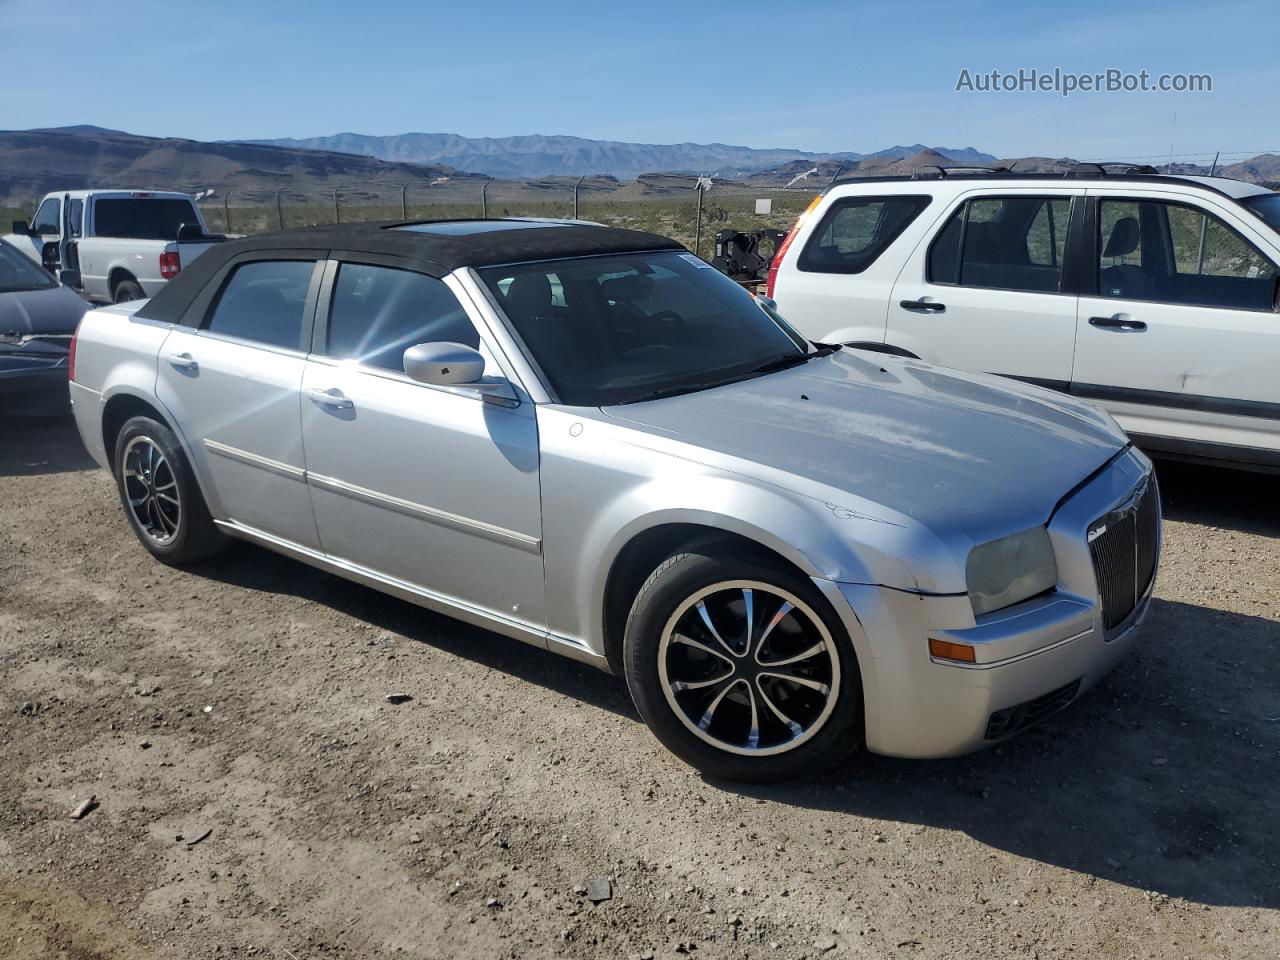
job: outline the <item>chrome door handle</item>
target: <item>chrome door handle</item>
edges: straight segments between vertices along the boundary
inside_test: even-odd
[[[1133,319],[1128,313],[1118,313],[1108,317],[1089,317],[1089,324],[1099,328],[1121,332],[1144,332],[1147,328],[1147,323]]]
[[[354,405],[352,400],[348,398],[338,388],[331,388],[326,390],[318,389],[312,389],[307,392],[309,397],[314,403],[338,409],[352,409]]]
[[[188,351],[176,354],[172,354],[167,357],[168,362],[174,367],[180,370],[192,371],[193,372],[198,369],[198,363]]]

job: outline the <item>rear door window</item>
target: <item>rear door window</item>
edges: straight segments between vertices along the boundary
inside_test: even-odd
[[[206,325],[208,332],[274,347],[301,351],[306,307],[316,262],[308,260],[270,260],[244,263],[236,267],[225,284]]]
[[[927,196],[887,196],[883,197],[853,197],[836,200],[811,235],[797,263],[798,269],[809,272],[855,274],[867,270],[931,201]]]
[[[403,355],[406,349],[421,343],[440,342],[459,343],[477,349],[481,348],[479,334],[457,299],[442,280],[433,277],[401,269],[344,262],[340,267],[334,288],[328,324],[326,353],[333,358],[353,360],[361,364],[403,373]]]
[[[1055,293],[1060,290],[1063,261],[1072,200],[1068,197],[984,197],[968,201],[953,214],[930,248],[927,272],[929,282],[990,289],[1031,292]]]

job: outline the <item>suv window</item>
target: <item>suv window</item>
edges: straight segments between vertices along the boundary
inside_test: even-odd
[[[801,271],[825,273],[860,273],[869,268],[931,201],[928,196],[887,196],[883,197],[850,197],[835,201],[810,237],[797,263]]]
[[[928,282],[1017,291],[1055,293],[1059,291],[1071,205],[1069,197],[987,197],[968,201],[953,214],[930,248],[927,271]]]
[[[1214,215],[1192,206],[1167,201],[1100,200],[1098,284],[1099,295],[1103,297],[1222,308],[1272,311],[1279,269],[1236,231]]]
[[[271,260],[245,263],[236,267],[225,284],[206,327],[211,332],[268,345],[295,350],[301,349],[304,313],[315,265],[315,261]]]
[[[327,337],[327,354],[332,357],[355,360],[361,364],[403,372],[403,351],[417,344],[429,342],[453,342],[479,349],[480,337],[455,296],[440,279],[395,268],[345,263],[340,267],[332,298]]]
[[[60,236],[60,201],[56,198],[48,198],[40,206],[32,223],[31,228],[34,234]]]

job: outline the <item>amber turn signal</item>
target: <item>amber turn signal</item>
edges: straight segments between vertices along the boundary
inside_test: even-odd
[[[975,651],[972,646],[934,638],[929,638],[929,650],[932,657],[966,663],[972,663],[976,662]]]

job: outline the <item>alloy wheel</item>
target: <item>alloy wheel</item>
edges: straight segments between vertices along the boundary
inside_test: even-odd
[[[799,598],[780,588],[760,581],[724,581],[697,591],[678,606],[663,629],[658,652],[659,675],[667,703],[688,730],[713,747],[740,755],[763,756],[791,751],[816,735],[829,718],[837,702],[840,686],[840,661],[832,636],[820,617]]]
[[[138,436],[129,441],[123,455],[123,474],[126,497],[136,525],[152,540],[162,546],[172,543],[177,535],[181,518],[181,504],[176,477],[168,460],[156,442],[147,436]]]

